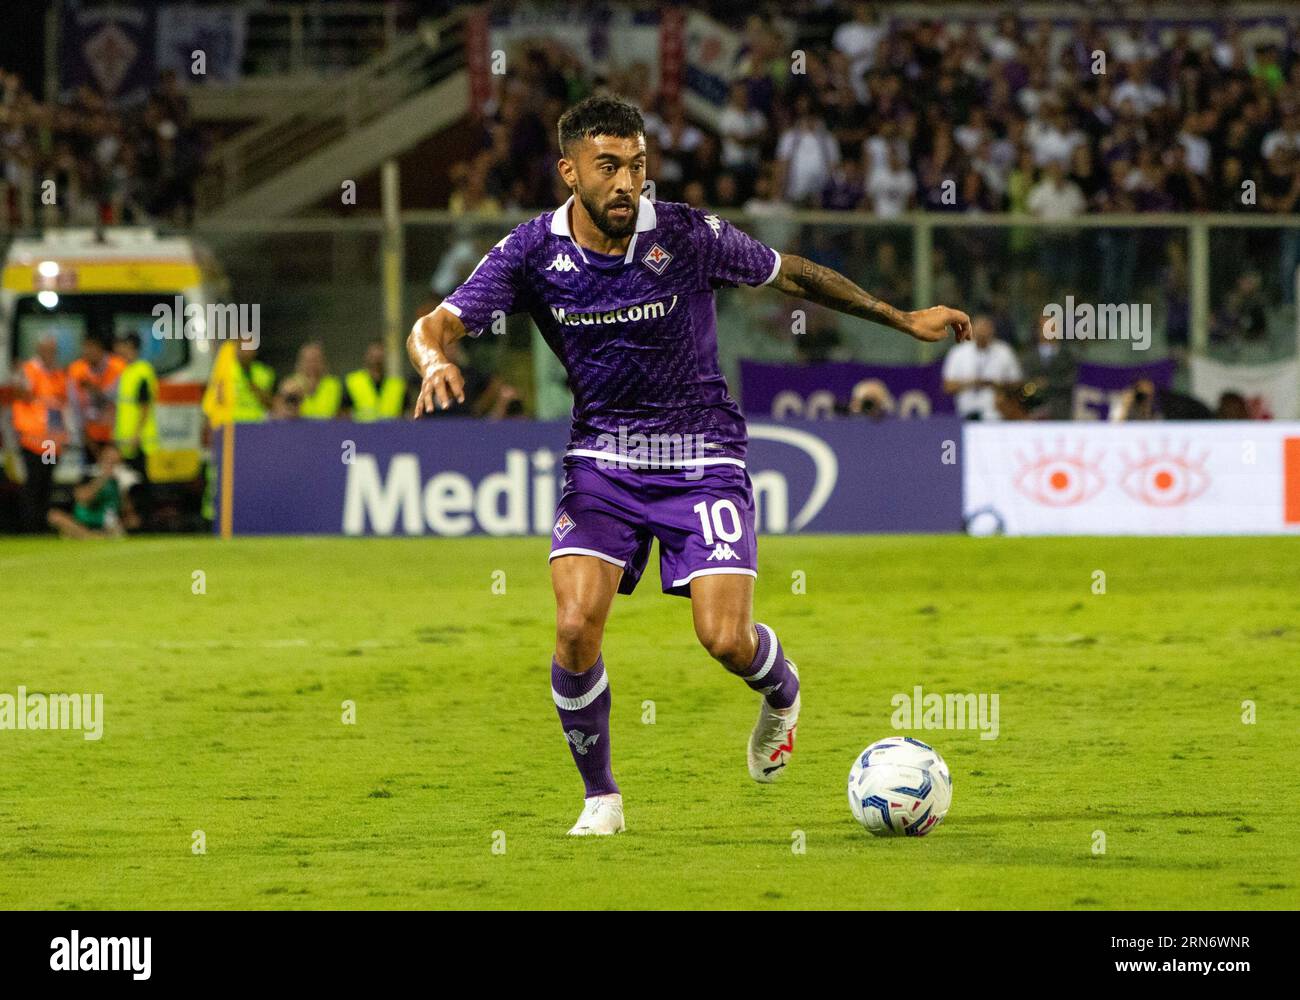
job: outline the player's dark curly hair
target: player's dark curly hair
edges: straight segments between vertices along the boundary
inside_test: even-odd
[[[633,138],[644,133],[644,122],[641,114],[635,106],[616,97],[605,95],[593,95],[586,98],[563,113],[558,122],[558,137],[561,153],[568,157],[572,144],[582,139],[602,135],[624,138]]]

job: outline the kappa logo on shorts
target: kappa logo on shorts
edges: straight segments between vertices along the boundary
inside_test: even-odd
[[[657,274],[662,275],[673,256],[656,243],[651,248],[641,260]]]
[[[576,525],[566,512],[561,512],[556,521],[553,531],[558,541],[562,540]]]
[[[740,556],[733,550],[730,544],[721,542],[716,544],[712,553],[707,557],[706,561],[723,560],[734,559],[739,560]]]

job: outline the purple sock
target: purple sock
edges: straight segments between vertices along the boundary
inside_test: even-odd
[[[758,639],[757,650],[753,661],[748,669],[739,675],[750,688],[763,694],[771,707],[781,709],[792,705],[799,690],[799,680],[789,668],[779,640],[771,628],[761,623],[756,623],[755,627]]]
[[[562,668],[554,658],[552,662],[552,695],[574,760],[586,786],[586,797],[619,792],[612,774],[609,723],[611,699],[603,658],[599,656],[594,666],[582,674],[572,673]]]

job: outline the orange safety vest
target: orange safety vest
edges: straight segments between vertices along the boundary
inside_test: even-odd
[[[126,365],[125,360],[116,354],[107,354],[101,371],[97,372],[83,359],[76,360],[69,367],[67,373],[72,389],[76,394],[83,420],[86,437],[95,442],[108,442],[113,440],[115,419],[112,395],[119,378]],[[108,400],[101,404],[96,405],[87,384]]]
[[[25,362],[20,368],[33,399],[16,398],[12,408],[12,421],[23,449],[38,454],[44,452],[47,440],[54,443],[56,456],[68,438],[63,411],[67,404],[67,376],[63,369],[47,370],[37,358]],[[50,408],[60,411],[56,426],[51,427]]]

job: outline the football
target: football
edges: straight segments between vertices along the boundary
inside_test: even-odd
[[[855,760],[849,774],[847,790],[850,808],[855,819],[875,836],[925,836],[943,821],[951,804],[952,782],[948,767],[938,752],[928,745],[909,737],[890,737],[870,744]]]

